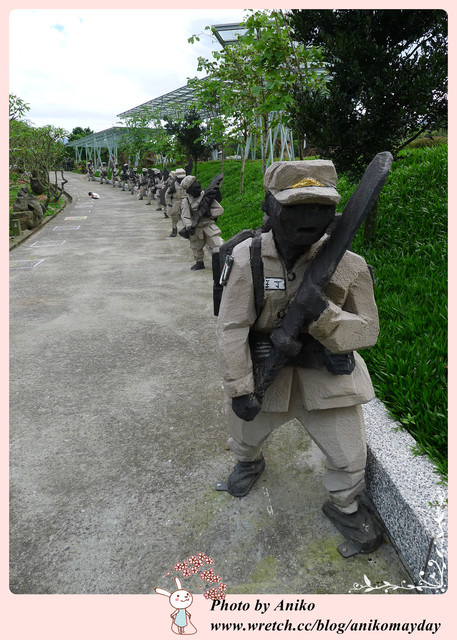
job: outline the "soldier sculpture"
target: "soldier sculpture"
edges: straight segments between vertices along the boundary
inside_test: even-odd
[[[371,272],[363,258],[349,251],[345,221],[359,212],[361,199],[366,200],[364,190],[335,223],[336,209],[340,196],[336,190],[337,176],[333,163],[326,160],[275,162],[265,171],[264,184],[266,195],[262,206],[270,230],[247,239],[235,246],[226,266],[223,291],[217,325],[218,356],[227,400],[228,444],[238,461],[226,482],[217,483],[217,487],[236,497],[245,496],[266,468],[261,446],[273,430],[294,418],[298,419],[326,457],[326,471],[323,482],[329,496],[322,510],[347,539],[338,549],[345,556],[374,551],[383,541],[382,526],[373,512],[365,492],[366,441],[364,420],[361,405],[373,399],[374,393],[367,367],[357,350],[373,346],[377,341],[379,326]],[[377,154],[375,166],[368,177],[371,204],[381,189],[391,163],[391,154]],[[258,257],[257,262],[253,258],[255,245]]]
[[[190,270],[197,270],[204,269],[204,248],[206,244],[211,250],[222,245],[221,232],[215,222],[224,210],[218,201],[220,194],[219,188],[211,185],[205,192],[195,176],[187,175],[180,184],[186,193],[181,203],[181,219],[185,227],[180,233],[184,237],[188,237],[195,262]]]

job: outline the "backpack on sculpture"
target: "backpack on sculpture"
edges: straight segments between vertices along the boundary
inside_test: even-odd
[[[246,229],[239,232],[225,242],[212,253],[213,291],[213,307],[214,315],[218,317],[224,287],[228,280],[233,262],[232,252],[237,245],[248,238],[252,238],[250,249],[250,253],[251,267],[254,287],[255,301],[257,314],[259,314],[263,307],[264,297],[264,288],[263,265],[261,255],[261,235],[262,229]]]

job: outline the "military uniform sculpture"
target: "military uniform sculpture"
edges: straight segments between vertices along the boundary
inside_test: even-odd
[[[129,175],[129,171],[127,162],[122,165],[121,178],[122,188],[122,192],[126,190],[126,185],[128,185]]]
[[[229,275],[223,292],[217,325],[218,356],[226,395],[229,438],[228,444],[238,461],[226,483],[218,483],[218,488],[227,490],[232,496],[241,497],[248,493],[265,468],[262,444],[274,429],[294,418],[299,420],[326,457],[326,471],[323,481],[329,497],[323,508],[325,514],[346,537],[348,542],[338,550],[345,556],[374,551],[383,541],[382,529],[364,495],[366,455],[365,428],[361,405],[375,397],[367,366],[356,350],[373,346],[377,341],[379,326],[371,273],[364,259],[346,250],[324,291],[310,290],[307,322],[302,322],[298,340],[294,340],[288,359],[265,392],[260,407],[255,392],[255,371],[271,357],[272,343],[269,336],[279,328],[304,277],[326,237],[326,232],[334,222],[336,205],[341,199],[336,189],[337,177],[333,163],[323,160],[273,163],[265,172],[264,183],[266,194],[263,206],[270,230],[260,235],[261,274],[258,279],[252,267],[251,248],[255,241],[249,237],[233,249]]]
[[[157,210],[164,210],[164,218],[169,218],[168,211],[167,212],[168,207],[166,197],[166,192],[170,185],[169,178],[169,173],[168,169],[164,169],[164,171],[159,174],[159,180],[157,186],[157,191],[159,203]]]
[[[108,170],[106,162],[102,162],[101,166],[100,167],[100,184],[103,184],[104,182],[108,183]]]
[[[115,162],[113,162],[112,175],[112,184],[114,189],[118,184],[120,187],[120,179],[119,164]]]
[[[128,189],[132,196],[134,194],[136,190],[138,181],[138,177],[137,168],[135,167],[129,171]]]
[[[146,205],[152,205],[152,200],[156,198],[156,193],[157,187],[158,181],[159,183],[160,171],[156,168],[148,168],[147,199]]]
[[[181,203],[181,219],[184,225],[184,230],[188,236],[195,261],[191,269],[196,270],[204,269],[204,248],[206,244],[211,250],[219,246],[224,242],[221,238],[221,232],[215,221],[222,214],[224,210],[215,197],[210,194],[203,191],[199,182],[195,176],[187,175],[183,180],[181,185],[186,194]]]
[[[142,173],[139,180],[139,188],[138,199],[142,201],[147,192],[148,186],[148,181],[149,179],[148,175],[148,171],[146,168],[142,168]]]
[[[89,160],[87,165],[87,169],[88,173],[87,172],[88,180],[89,181],[94,181],[94,167],[93,162]]]
[[[181,183],[186,176],[185,170],[181,167],[170,173],[171,178],[169,186],[165,193],[165,200],[167,204],[167,212],[171,220],[172,225],[172,229],[169,237],[177,237],[177,229],[181,211],[181,202],[186,195],[186,193],[182,187]]]

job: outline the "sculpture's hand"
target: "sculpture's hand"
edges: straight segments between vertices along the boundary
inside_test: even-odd
[[[232,398],[232,408],[235,414],[243,420],[248,421],[252,421],[256,416],[259,412],[261,408],[261,404],[255,395],[252,393]]]

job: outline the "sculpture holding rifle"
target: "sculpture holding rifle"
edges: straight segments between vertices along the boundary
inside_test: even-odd
[[[189,239],[191,249],[196,263],[190,267],[194,271],[204,269],[204,247],[207,246],[212,251],[222,244],[221,231],[215,222],[224,211],[223,207],[219,203],[222,198],[220,187],[222,180],[222,175],[218,174],[211,182],[207,189],[203,191],[200,183],[195,176],[187,175],[180,185],[186,194],[181,201],[181,217],[184,227],[179,233],[182,237]]]
[[[383,530],[364,492],[366,457],[365,427],[361,406],[375,396],[366,365],[357,351],[374,345],[380,332],[371,271],[364,259],[349,250],[356,232],[378,197],[390,170],[392,155],[387,152],[377,155],[367,168],[359,186],[348,202],[341,216],[336,216],[336,206],[341,199],[336,189],[337,175],[332,161],[322,160],[274,163],[265,171],[264,182],[266,195],[262,206],[270,230],[240,242],[226,260],[223,278],[224,284],[217,325],[218,356],[227,400],[228,444],[238,460],[226,483],[218,483],[217,488],[226,490],[235,497],[244,497],[266,468],[261,446],[272,430],[297,417],[326,457],[326,471],[323,482],[328,494],[323,511],[347,539],[338,549],[346,557],[361,552],[368,553],[379,547],[383,540]]]

